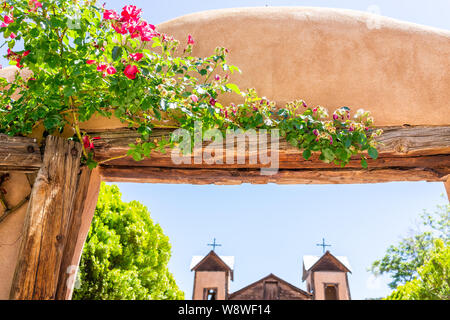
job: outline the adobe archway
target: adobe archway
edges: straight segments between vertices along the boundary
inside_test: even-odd
[[[281,104],[300,96],[310,103],[333,108],[345,105],[353,109],[362,107],[372,111],[377,125],[384,128],[386,133],[379,138],[384,142],[378,161],[369,161],[369,170],[362,170],[357,159],[342,169],[316,160],[304,161],[298,151],[284,143],[280,144],[280,171],[272,176],[260,176],[260,165],[208,165],[204,164],[174,165],[169,156],[160,154],[136,164],[132,159],[124,158],[105,163],[92,173],[84,169],[79,176],[71,176],[72,186],[68,208],[61,234],[37,233],[50,244],[56,242],[52,237],[56,235],[59,246],[50,255],[56,258],[43,266],[38,261],[44,248],[26,245],[35,235],[40,221],[52,222],[51,211],[38,201],[24,205],[0,225],[0,238],[7,233],[12,241],[10,246],[0,248],[0,256],[7,257],[7,263],[0,266],[1,292],[3,298],[12,285],[11,298],[68,298],[71,292],[66,288],[67,267],[78,262],[94,208],[100,180],[120,181],[207,184],[269,183],[373,183],[393,181],[447,181],[450,171],[450,64],[450,32],[414,25],[380,17],[375,28],[369,27],[371,15],[343,10],[300,8],[250,8],[212,11],[185,16],[162,24],[158,28],[182,40],[190,32],[196,40],[195,55],[206,55],[220,44],[231,50],[230,61],[244,71],[234,79],[242,87],[256,87],[258,91]],[[0,171],[10,173],[11,178],[6,185],[8,201],[13,206],[27,199],[32,184],[36,193],[35,175],[49,174],[46,170],[37,171],[46,166],[36,142],[29,138],[11,138],[0,135]],[[96,118],[84,124],[84,129],[102,136],[96,147],[96,158],[100,161],[123,152],[136,136],[136,132],[124,128],[118,121]],[[61,150],[61,160],[68,154],[78,157],[76,144],[65,144],[54,138],[53,144]],[[37,286],[30,275],[44,278],[51,273],[58,275],[51,277],[52,284],[44,289]],[[15,68],[1,70],[1,76],[13,76]],[[70,172],[73,164],[66,161],[61,172]],[[41,208],[39,217],[29,218],[35,207]],[[12,271],[18,254],[16,274],[14,281]],[[155,137],[168,132],[155,131]],[[41,177],[41,183],[52,184]],[[24,220],[23,237],[20,231]],[[230,97],[221,97],[225,101]]]

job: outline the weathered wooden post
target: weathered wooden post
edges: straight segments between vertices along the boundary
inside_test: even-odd
[[[92,220],[97,202],[100,187],[101,179],[98,168],[91,170],[85,166],[81,171],[72,215],[60,270],[56,295],[56,299],[61,300],[70,300],[72,296],[77,271],[83,248]]]
[[[74,207],[74,202],[78,184],[79,171],[81,155],[81,144],[63,138],[47,136],[42,165],[38,173],[32,191],[23,229],[23,236],[10,294],[10,299],[55,299],[57,286],[64,249],[68,236],[71,217]]]

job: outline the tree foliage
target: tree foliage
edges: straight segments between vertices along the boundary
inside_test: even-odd
[[[385,256],[373,263],[370,269],[375,275],[388,274],[392,280],[388,286],[393,289],[408,282],[413,281],[416,277],[420,275],[418,270],[430,259],[430,255],[435,251],[435,240],[440,238],[445,246],[450,245],[450,221],[449,217],[450,209],[450,204],[446,205],[438,206],[436,211],[432,213],[424,211],[420,218],[421,227],[414,231],[412,235],[404,238],[396,245],[391,245],[387,250]]]
[[[439,239],[434,241],[434,245],[427,258],[423,266],[419,267],[418,272],[418,277],[401,286],[400,286],[387,297],[388,300],[450,300],[450,246],[445,244],[443,240]]]
[[[92,223],[82,255],[79,270],[81,286],[74,290],[73,299],[124,299],[131,300],[138,299],[142,300],[151,299],[165,300],[184,299],[184,293],[178,288],[172,275],[169,271],[167,265],[169,261],[171,248],[168,237],[164,235],[160,226],[152,222],[148,209],[137,201],[123,202],[119,188],[115,185],[110,186],[102,184],[97,205]]]

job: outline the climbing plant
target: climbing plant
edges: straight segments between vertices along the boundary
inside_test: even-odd
[[[96,165],[93,159],[94,140],[102,137],[91,137],[79,126],[96,114],[108,118],[115,116],[143,135],[130,148],[127,154],[138,160],[148,157],[153,150],[174,146],[176,141],[169,139],[149,141],[153,128],[184,128],[193,132],[195,121],[201,121],[203,131],[215,128],[223,131],[241,129],[279,129],[282,137],[301,150],[305,159],[309,159],[314,151],[320,153],[320,160],[345,166],[353,155],[360,155],[362,167],[367,167],[366,154],[375,159],[378,155],[375,137],[381,134],[381,130],[372,130],[373,120],[369,112],[359,109],[351,119],[349,107],[342,107],[329,114],[323,106],[309,106],[301,99],[280,106],[264,97],[260,97],[254,89],[242,90],[231,82],[232,75],[241,70],[227,63],[228,49],[219,47],[209,57],[196,57],[191,54],[195,41],[190,34],[181,42],[166,34],[159,32],[156,27],[143,19],[141,10],[132,5],[127,5],[119,12],[98,6],[92,1],[52,0],[5,0],[1,8],[3,22],[0,27],[7,46],[7,59],[19,68],[27,68],[33,73],[29,78],[18,72],[11,84],[1,79],[4,89],[0,97],[0,132],[12,135],[28,135],[35,131],[50,134],[68,131],[70,138],[82,142],[85,162],[92,167]],[[237,103],[225,104],[220,100],[223,93],[235,93]]]

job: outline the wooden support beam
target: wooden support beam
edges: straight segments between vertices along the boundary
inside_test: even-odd
[[[206,184],[227,185],[236,185],[244,183],[259,184],[275,183],[280,184],[347,184],[370,183],[379,183],[397,181],[442,181],[442,178],[450,173],[450,168],[442,172],[414,168],[382,169],[365,170],[361,169],[357,170],[350,169],[292,170],[281,169],[273,175],[262,175],[260,169],[186,169],[166,168],[144,167],[102,167],[100,172],[104,181],[113,182],[129,182],[152,183],[181,184],[195,184],[202,185]]]
[[[445,188],[447,193],[447,197],[450,203],[450,174],[447,178],[447,179],[444,183]]]
[[[68,233],[77,188],[81,150],[81,144],[62,138],[47,136],[42,166],[37,175],[32,191],[25,219],[23,230],[23,235],[10,294],[10,299],[35,299],[40,300],[55,299],[56,290],[63,253]]]
[[[83,167],[80,176],[73,211],[66,243],[64,250],[59,276],[56,297],[57,300],[70,300],[72,296],[77,271],[85,241],[88,234],[91,223],[95,210],[100,189],[101,179],[98,168],[91,170],[87,167]]]
[[[369,167],[374,168],[399,167],[424,168],[441,168],[450,166],[450,126],[442,127],[392,127],[382,128],[386,132],[376,139],[380,142],[379,151],[379,157],[376,161],[369,159]],[[253,141],[246,147],[245,164],[227,164],[225,157],[228,152],[234,152],[234,147],[227,149],[224,142],[224,148],[222,164],[216,164],[194,163],[193,159],[189,164],[174,164],[171,158],[171,152],[168,148],[167,153],[153,152],[150,158],[137,162],[130,157],[125,157],[105,162],[103,166],[129,166],[191,168],[260,168],[262,163],[249,164],[249,158],[252,154],[250,145],[256,146],[257,141]],[[130,143],[134,143],[140,136],[136,131],[127,129],[121,129],[108,131],[91,133],[102,138],[95,141],[95,159],[100,162],[111,158],[120,156],[125,154]],[[333,169],[337,167],[333,164],[327,164],[319,160],[317,154],[312,156],[310,160],[304,160],[300,151],[283,140],[279,142],[279,167],[283,169],[322,169],[326,168]],[[150,140],[169,136],[173,130],[155,129]],[[360,158],[356,157],[345,167],[361,169]],[[204,149],[209,143],[204,143],[203,148]]]
[[[14,171],[31,172],[39,170],[42,163],[42,159],[40,149],[38,145],[34,139],[23,137],[11,137],[4,134],[0,134],[0,171]]]

